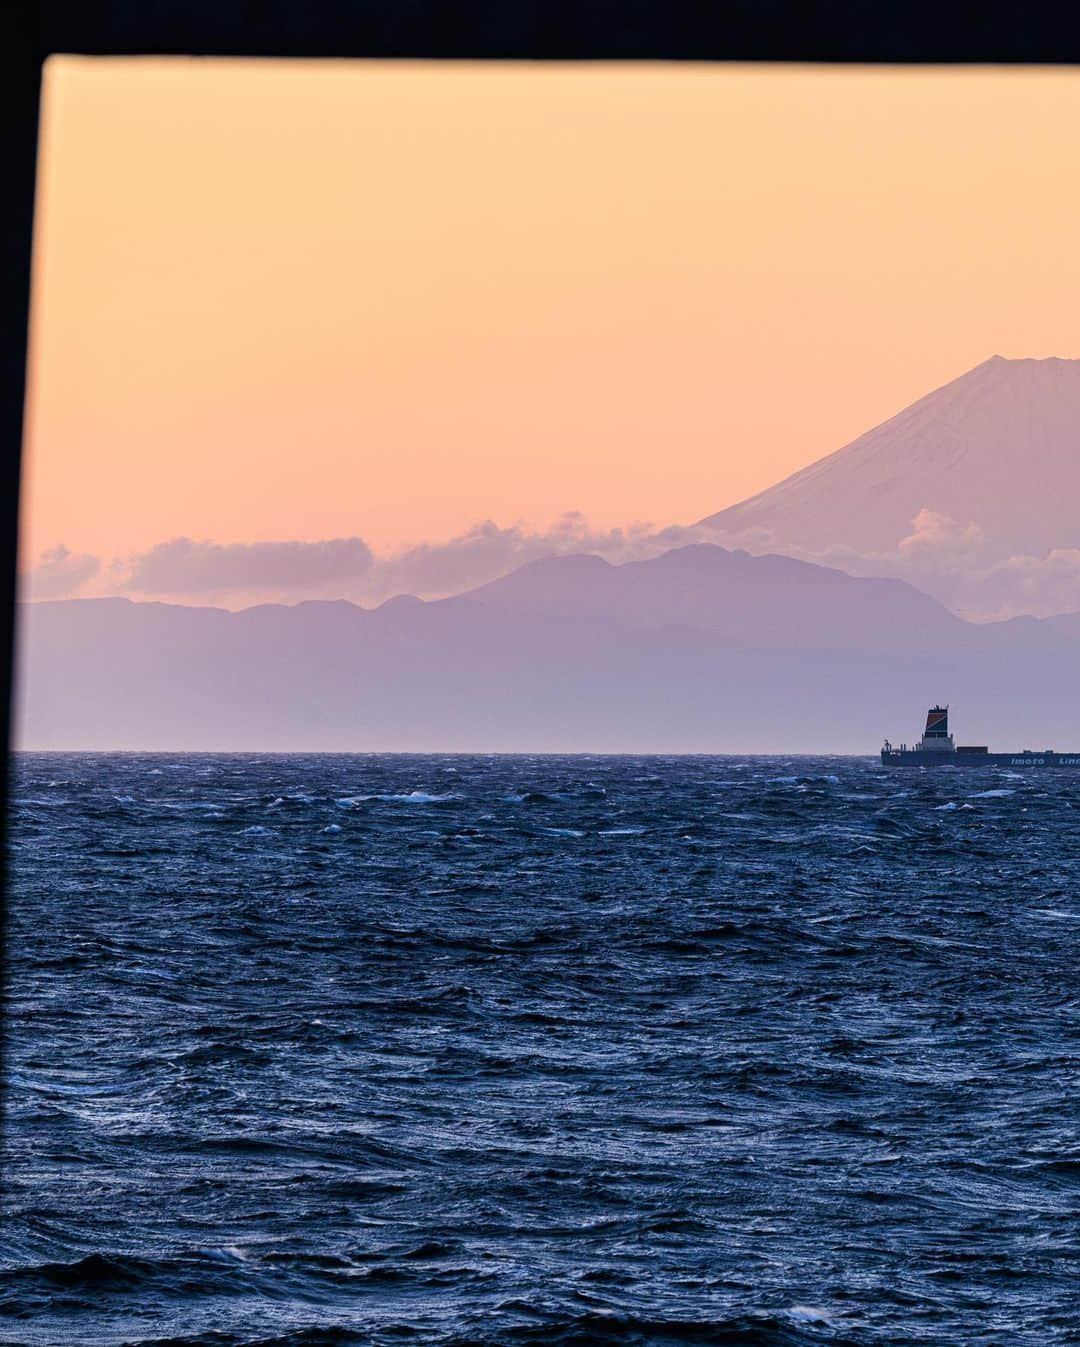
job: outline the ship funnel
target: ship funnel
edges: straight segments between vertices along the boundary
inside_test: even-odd
[[[949,736],[948,723],[948,707],[935,706],[928,710],[924,735],[924,740],[947,740]]]

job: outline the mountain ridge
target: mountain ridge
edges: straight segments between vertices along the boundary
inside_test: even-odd
[[[188,751],[866,752],[914,727],[927,704],[940,699],[963,703],[968,737],[993,741],[1080,738],[1080,712],[1072,688],[1080,650],[1080,620],[971,625],[902,582],[855,579],[823,567],[708,548],[675,550],[649,562],[614,565],[558,557],[515,573],[530,592],[515,597],[512,583],[494,582],[483,593],[431,601],[393,599],[371,610],[343,601],[258,605],[240,611],[113,599],[67,599],[20,605],[15,738],[20,748]],[[773,605],[742,586],[727,595],[715,579],[735,567],[763,577],[766,595],[776,575],[801,575],[807,584],[782,586]],[[614,586],[564,604],[583,571]],[[660,603],[681,576],[682,606]]]

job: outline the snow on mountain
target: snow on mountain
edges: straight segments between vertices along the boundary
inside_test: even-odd
[[[843,448],[743,502],[708,517],[701,523],[727,538],[756,537],[762,546],[803,548],[807,554],[839,556],[845,548],[867,556],[895,553],[900,560],[969,553],[983,564],[1016,556],[1041,556],[1051,550],[1080,547],[1080,359],[1011,359],[995,356],[924,397]]]

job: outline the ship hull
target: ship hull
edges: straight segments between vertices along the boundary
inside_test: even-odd
[[[1032,769],[1046,768],[1080,770],[1080,752],[1032,751],[1010,752],[974,752],[909,749],[882,749],[881,763],[888,767],[942,767]]]

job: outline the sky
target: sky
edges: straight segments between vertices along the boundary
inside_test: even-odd
[[[686,526],[829,452],[989,356],[1080,356],[1073,297],[1080,279],[1080,76],[1068,70],[241,62],[52,57],[46,69],[37,221],[22,556],[27,571],[42,557],[43,595],[114,590],[189,600],[287,591],[342,593],[379,558],[382,588],[433,592],[445,558],[541,550],[553,537],[585,545],[633,525]]]

